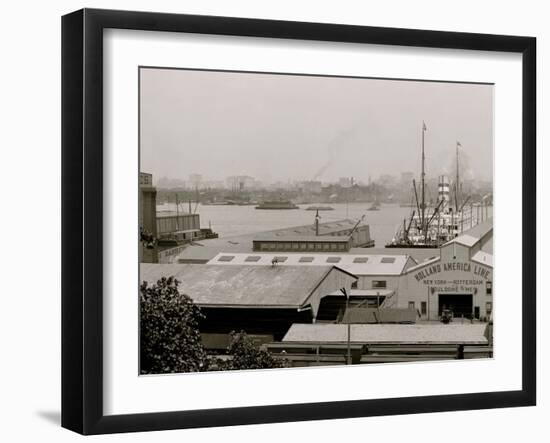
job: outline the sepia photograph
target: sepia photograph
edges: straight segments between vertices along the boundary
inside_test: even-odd
[[[140,66],[139,71],[139,211],[138,230],[139,266],[139,366],[141,375],[236,370],[271,369],[478,359],[493,358],[494,287],[493,274],[493,208],[494,84],[482,83],[194,69]]]

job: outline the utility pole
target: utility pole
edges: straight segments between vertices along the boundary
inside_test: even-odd
[[[176,207],[176,230],[179,231],[179,204],[177,191],[175,195]]]
[[[349,296],[345,287],[340,289],[340,290],[344,295],[346,298],[346,313],[348,313],[347,332],[347,353],[346,362],[347,366],[352,364],[351,355],[351,327],[349,311]]]

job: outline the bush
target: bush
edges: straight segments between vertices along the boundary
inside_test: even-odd
[[[204,316],[188,295],[178,293],[178,282],[174,277],[163,278],[150,287],[146,281],[141,285],[140,292],[140,369],[142,374],[151,374],[204,371],[208,369],[208,358],[202,345],[198,326],[200,321]]]
[[[216,362],[217,370],[238,370],[253,369],[282,368],[288,366],[287,360],[273,357],[267,350],[255,347],[253,342],[244,331],[237,333],[233,331],[230,333],[231,339],[227,349],[227,353],[231,358],[225,361],[219,360]]]

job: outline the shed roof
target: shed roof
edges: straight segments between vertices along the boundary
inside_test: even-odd
[[[151,284],[157,282],[160,278],[173,276],[180,281],[179,292],[188,294],[199,306],[228,307],[297,308],[303,306],[311,294],[325,277],[332,272],[347,273],[333,266],[318,266],[305,269],[297,266],[250,266],[246,265],[236,266],[181,264],[149,264],[141,263],[140,268],[140,281],[146,281]],[[349,277],[354,280],[354,276]]]
[[[328,235],[346,230],[353,229],[358,220],[346,219],[339,220],[319,223],[319,236]],[[273,230],[268,232],[277,237],[281,237],[305,235],[311,235],[315,236],[316,231],[315,224],[311,222],[311,224],[292,227]],[[368,226],[368,225],[361,222],[357,227]]]
[[[235,236],[195,241],[193,245],[187,246],[177,257],[183,261],[202,260],[207,261],[212,259],[221,252],[248,253],[253,251],[253,238],[261,238],[264,234],[268,235],[273,231],[264,232]],[[439,256],[439,250],[426,248],[352,248],[348,251],[339,251],[338,254],[371,254],[388,256],[401,255],[410,255],[415,261],[419,263],[435,256]]]
[[[278,266],[321,266],[334,265],[354,275],[400,275],[405,268],[409,257],[405,255],[384,255],[362,254],[298,253],[286,253],[282,252],[274,253],[248,253],[250,254],[224,252],[217,255],[207,263],[212,264],[235,265],[271,265],[273,260],[277,258]],[[229,261],[225,261],[227,256],[234,257]]]
[[[392,343],[409,344],[476,344],[483,345],[489,343],[484,335],[486,324],[409,324],[405,325],[397,324],[353,324],[351,328],[351,342],[366,344],[388,344]],[[347,324],[318,324],[293,324],[283,339],[287,343],[295,342],[322,343],[347,343]]]
[[[366,253],[370,254],[387,255],[408,255],[414,259],[418,263],[419,263],[434,257],[439,257],[440,254],[439,249],[435,248],[378,248],[351,248],[349,251],[350,254],[362,254]]]
[[[364,324],[393,323],[416,323],[417,314],[416,310],[412,308],[391,308],[379,309],[367,307],[354,307],[346,310],[341,323]]]
[[[484,242],[489,241],[492,237],[493,226],[493,222],[492,218],[488,218],[488,219],[481,223],[466,231],[457,237],[447,243],[448,244],[455,242],[462,244],[466,246],[471,247],[481,241]]]
[[[471,259],[474,261],[487,266],[493,267],[493,255],[481,250],[480,250],[473,255]]]

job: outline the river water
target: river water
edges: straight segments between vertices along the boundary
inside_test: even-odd
[[[306,208],[311,205],[301,205],[300,209],[290,210],[257,210],[254,205],[247,206],[225,205],[199,205],[195,211],[200,215],[201,227],[208,227],[210,223],[213,230],[218,233],[220,237],[228,237],[302,225],[313,224],[315,220],[315,211],[307,211]],[[411,208],[388,204],[382,204],[379,211],[368,211],[369,203],[337,203],[329,205],[335,209],[331,211],[319,211],[321,223],[345,219],[359,220],[365,214],[364,223],[370,225],[370,233],[375,242],[377,247],[382,247],[392,239],[398,227],[403,224],[403,219],[410,216]],[[158,210],[175,210],[175,205],[166,203],[162,206],[157,207]]]

